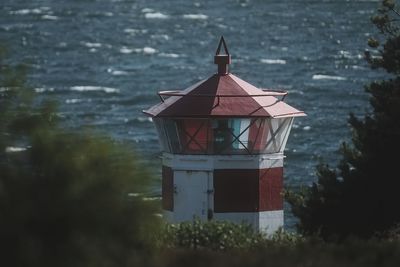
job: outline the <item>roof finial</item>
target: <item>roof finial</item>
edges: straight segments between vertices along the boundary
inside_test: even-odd
[[[224,39],[222,35],[219,42],[219,43],[214,59],[214,63],[218,65],[218,74],[220,75],[224,75],[228,74],[228,64],[232,63],[231,62],[231,57],[229,53]],[[223,46],[224,50],[225,50],[225,54],[220,54],[222,46]]]

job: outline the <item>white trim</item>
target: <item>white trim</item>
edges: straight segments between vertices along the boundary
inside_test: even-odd
[[[275,153],[273,154],[261,155],[260,158],[262,160],[274,160],[283,159],[287,157],[281,153]]]
[[[163,165],[170,167],[175,170],[189,170],[212,171],[215,169],[261,169],[283,167],[283,163],[284,155],[281,153],[254,155],[187,155],[173,154],[164,152],[162,158]]]

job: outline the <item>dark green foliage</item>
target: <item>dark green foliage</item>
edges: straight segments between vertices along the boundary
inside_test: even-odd
[[[323,238],[331,240],[339,240],[353,236],[367,238],[372,236],[377,232],[385,231],[400,222],[400,211],[398,207],[400,196],[398,192],[400,185],[398,163],[398,155],[400,149],[400,33],[397,23],[400,17],[393,1],[384,1],[378,15],[372,18],[373,22],[382,33],[385,40],[382,48],[377,40],[370,38],[369,43],[372,48],[381,48],[380,55],[373,57],[370,53],[366,53],[366,58],[372,67],[384,69],[388,74],[387,80],[373,82],[365,87],[370,96],[371,111],[362,120],[351,114],[349,121],[352,129],[352,145],[343,144],[341,148],[342,160],[334,171],[326,165],[320,164],[317,169],[318,182],[299,193],[287,193],[287,199],[292,206],[293,212],[300,220],[298,229],[307,234],[320,234]]]
[[[186,222],[175,224],[166,224],[165,227],[164,234],[162,237],[161,243],[163,247],[174,248],[203,249],[207,249],[215,251],[222,251],[236,249],[246,249],[254,248],[261,245],[266,239],[264,235],[253,230],[252,225],[242,224],[237,224],[226,221],[215,221],[201,222],[199,219],[192,222]]]
[[[327,243],[316,236],[306,238],[296,233],[290,233],[280,230],[268,238],[255,232],[247,225],[240,225],[222,221],[202,222],[198,220],[192,223],[188,222],[172,225],[166,225],[160,244],[161,250],[158,251],[157,259],[154,263],[154,267],[178,267],[189,266],[193,267],[200,266],[216,267],[223,266],[246,266],[250,267],[271,266],[324,266],[328,267],[332,266],[397,266],[400,261],[400,254],[399,231],[397,227],[384,235],[391,237],[384,240],[380,240],[373,238],[367,241],[357,239],[349,240],[341,244]]]
[[[167,250],[160,254],[155,267],[184,267],[188,266],[192,267],[203,266],[211,267],[228,266],[236,267],[243,266],[250,267],[273,266],[281,267],[304,266],[314,266],[335,267],[352,266],[356,267],[383,266],[397,266],[400,261],[400,246],[398,242],[375,242],[374,240],[368,241],[350,241],[344,244],[329,244],[316,240],[309,240],[292,245],[282,245],[272,242],[267,245],[250,251],[232,250],[222,252],[207,250]]]
[[[233,251],[231,250],[250,251],[256,249],[261,249],[270,246],[291,247],[301,243],[305,242],[305,238],[296,233],[285,232],[281,229],[275,232],[273,235],[269,236],[254,230],[250,224],[237,224],[226,221],[213,221],[201,222],[199,219],[192,222],[186,222],[175,224],[166,224],[162,233],[159,246],[162,248],[172,248],[219,251]]]
[[[0,64],[2,68],[0,72],[0,244],[1,265],[7,266],[142,266],[148,261],[157,232],[157,206],[139,197],[130,196],[129,193],[146,192],[150,177],[137,162],[131,152],[118,146],[107,138],[87,133],[69,132],[57,126],[56,120],[55,105],[50,103],[32,104],[32,91],[24,86],[24,71],[21,67],[5,66]]]

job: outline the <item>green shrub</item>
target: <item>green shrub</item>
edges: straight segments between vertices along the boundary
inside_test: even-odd
[[[311,239],[306,238],[300,234],[296,232],[292,232],[284,231],[283,228],[280,228],[271,236],[267,240],[270,245],[281,246],[287,246],[289,247],[298,245],[307,241]]]
[[[169,248],[206,249],[216,251],[222,251],[234,249],[243,249],[245,250],[261,246],[265,243],[266,237],[264,234],[256,232],[249,224],[237,224],[225,221],[214,221],[202,222],[199,220],[195,220],[192,222],[184,222],[176,224],[166,224],[163,235],[160,242],[162,246]]]

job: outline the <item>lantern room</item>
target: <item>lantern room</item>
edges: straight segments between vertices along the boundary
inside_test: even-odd
[[[283,225],[283,200],[282,196],[283,184],[283,154],[292,124],[295,117],[305,116],[304,112],[300,111],[284,102],[287,92],[270,90],[258,88],[230,73],[228,67],[232,59],[222,36],[213,61],[218,66],[216,74],[181,91],[158,91],[161,102],[143,112],[152,117],[157,131],[163,156],[162,189],[162,203],[166,218],[173,223],[198,218],[205,220],[216,219],[240,222],[247,221],[257,229],[272,232]]]
[[[173,117],[175,118],[154,118],[153,120],[156,126],[160,141],[162,151],[167,153],[180,154],[226,155],[247,154],[247,155],[277,153],[283,153],[290,129],[293,121],[293,117],[283,118],[265,118],[261,117],[255,118],[186,118]]]

